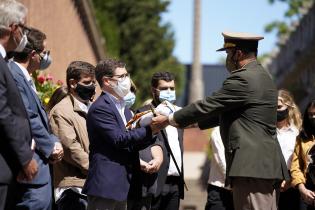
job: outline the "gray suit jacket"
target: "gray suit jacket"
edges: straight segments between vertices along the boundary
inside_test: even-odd
[[[185,107],[174,114],[174,121],[183,127],[193,123],[198,122],[200,128],[208,128],[220,125],[220,130],[226,153],[227,173],[228,177],[247,177],[269,179],[288,179],[288,171],[278,142],[276,138],[276,121],[277,99],[277,89],[269,73],[260,65],[255,61],[248,64],[243,68],[233,72],[224,82],[222,88],[211,96],[207,97],[203,100],[198,101]]]

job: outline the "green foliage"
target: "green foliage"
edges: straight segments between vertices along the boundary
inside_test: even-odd
[[[303,8],[313,2],[315,0],[267,0],[272,4],[276,2],[276,1],[286,3],[288,6],[288,8],[284,15],[284,20],[278,21],[274,21],[270,23],[265,26],[265,31],[268,32],[272,32],[274,29],[277,33],[277,36],[280,37],[280,36],[289,34],[291,32],[290,29],[289,24],[291,24],[291,22],[295,20],[299,20],[301,17],[301,12]]]
[[[172,54],[174,43],[173,33],[169,24],[162,24],[160,14],[166,11],[169,1],[155,0],[93,0],[97,18],[103,34],[106,40],[106,51],[109,56],[118,58],[127,63],[127,69],[131,74],[131,76],[139,91],[137,93],[137,106],[150,96],[150,84],[152,73],[159,71],[169,71],[175,73],[176,77],[177,89],[181,89],[184,68]]]

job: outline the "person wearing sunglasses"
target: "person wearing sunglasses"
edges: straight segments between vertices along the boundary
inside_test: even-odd
[[[43,70],[47,68],[51,62],[49,52],[46,48],[46,35],[42,32],[33,28],[28,28],[27,38],[28,42],[25,48],[20,52],[16,52],[12,53],[14,59],[9,64],[11,72],[20,91],[30,122],[32,137],[35,142],[36,147],[35,148],[34,157],[37,161],[39,165],[39,174],[31,181],[24,181],[19,183],[17,192],[16,193],[20,198],[15,209],[30,209],[47,210],[51,209],[52,201],[52,185],[49,162],[53,164],[61,160],[63,156],[63,149],[57,137],[51,132],[47,114],[40,101],[33,81],[31,75],[34,71],[39,69]]]

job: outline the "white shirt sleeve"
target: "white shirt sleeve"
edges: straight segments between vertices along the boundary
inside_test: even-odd
[[[225,149],[221,138],[220,131],[219,127],[215,127],[211,134],[210,141],[212,149],[213,155],[213,161],[215,161],[219,167],[220,171],[221,169],[222,174],[226,174],[226,168],[225,153]]]

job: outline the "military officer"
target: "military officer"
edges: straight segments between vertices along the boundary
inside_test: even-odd
[[[224,51],[227,53],[226,62],[226,68],[231,74],[224,82],[222,88],[210,96],[189,105],[169,116],[159,116],[154,119],[155,123],[165,126],[169,124],[179,127],[184,127],[194,123],[198,123],[199,128],[204,129],[220,125],[220,131],[225,148],[227,167],[227,184],[232,184],[233,192],[234,206],[236,210],[264,209],[272,210],[277,209],[276,196],[277,189],[276,188],[279,181],[288,178],[288,172],[276,136],[277,90],[270,74],[257,61],[257,55],[258,41],[264,38],[258,35],[245,33],[224,32],[224,47],[216,51]]]

